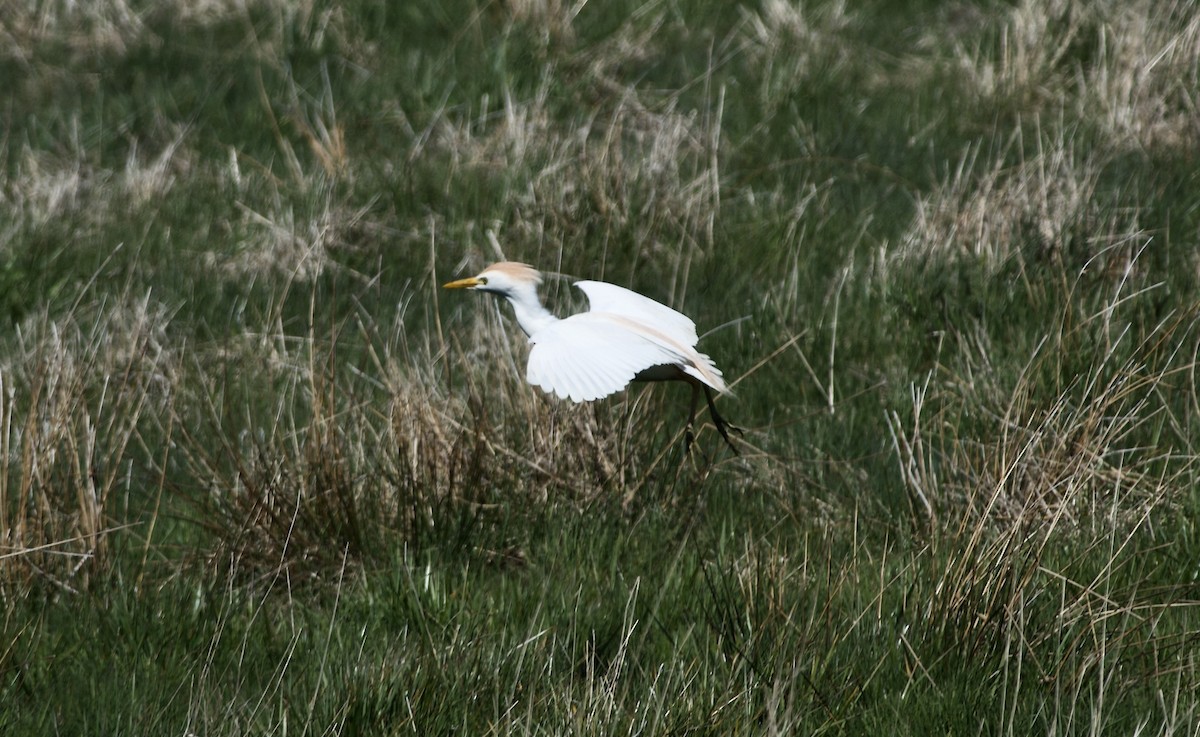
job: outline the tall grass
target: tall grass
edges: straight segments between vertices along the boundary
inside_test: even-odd
[[[119,527],[141,469],[134,469],[142,428],[171,401],[173,356],[165,344],[164,329],[170,314],[148,297],[107,305],[79,306],[63,320],[53,320],[43,313],[20,326],[2,372],[4,383],[0,416],[0,528],[3,532],[3,581],[15,591],[26,590],[32,582],[45,582],[73,594],[87,588],[95,575],[103,580],[113,567],[111,537]]]
[[[0,704],[4,733],[766,733],[1193,733],[1197,715],[1197,401],[1195,101],[1200,15],[1190,3],[847,4],[842,2],[452,2],[439,4],[246,3],[42,3],[6,5],[0,75],[13,81],[0,147]],[[607,278],[688,312],[735,390],[720,409],[747,430],[736,458],[706,426],[689,456],[681,452],[687,393],[650,385],[589,406],[558,402],[523,382],[527,345],[503,303],[439,291],[438,284],[501,258],[529,261],[548,273],[543,297],[560,314],[585,307],[572,279]]]

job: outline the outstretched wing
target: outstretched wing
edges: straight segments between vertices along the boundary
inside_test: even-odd
[[[620,321],[588,312],[571,316],[546,327],[531,338],[532,347],[527,368],[527,379],[530,383],[556,395],[576,402],[589,401],[610,395],[623,389],[641,372],[654,366],[687,364],[688,356],[652,340]]]
[[[698,341],[695,323],[685,315],[652,299],[627,289],[606,282],[580,281],[574,284],[588,296],[591,313],[608,313],[623,316],[671,337],[689,347],[694,347]]]

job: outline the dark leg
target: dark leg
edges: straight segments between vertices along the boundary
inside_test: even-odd
[[[741,454],[729,439],[728,430],[732,430],[742,436],[742,430],[736,426],[726,421],[718,412],[714,404],[711,390],[707,386],[703,386],[711,418],[718,432],[736,456]]]
[[[694,440],[693,426],[699,397],[700,385],[692,382],[692,394],[689,411],[688,420],[685,431],[684,457],[688,455],[692,444]]]

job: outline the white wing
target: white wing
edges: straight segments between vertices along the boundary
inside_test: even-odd
[[[694,322],[685,315],[654,300],[632,291],[609,283],[592,281],[580,281],[575,283],[588,297],[591,312],[616,314],[633,320],[644,326],[651,328],[691,347],[695,346],[698,340]]]
[[[633,319],[613,320],[610,316],[588,312],[578,314],[549,325],[531,337],[532,348],[527,369],[527,381],[559,396],[578,402],[594,400],[622,390],[641,371],[659,365],[690,366],[690,357],[657,342],[626,325]]]

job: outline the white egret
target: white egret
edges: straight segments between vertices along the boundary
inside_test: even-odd
[[[606,397],[625,388],[632,381],[684,381],[693,388],[685,440],[685,452],[693,441],[692,429],[700,392],[704,393],[712,421],[724,441],[737,453],[727,430],[742,431],[722,418],[713,403],[713,392],[728,393],[722,373],[710,357],[695,350],[698,339],[694,322],[679,312],[649,298],[616,285],[595,281],[574,282],[588,297],[590,310],[560,320],[543,306],[536,291],[542,275],[528,264],[501,261],[488,267],[476,276],[446,283],[444,289],[466,288],[503,296],[512,304],[518,323],[532,344],[527,367],[527,381],[547,392],[578,403]]]

